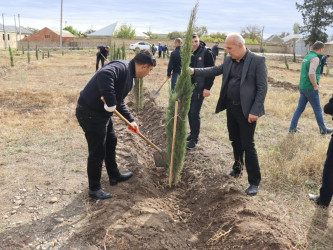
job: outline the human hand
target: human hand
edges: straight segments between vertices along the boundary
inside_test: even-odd
[[[249,114],[248,118],[248,122],[250,123],[254,122],[258,120],[258,116],[250,114]]]
[[[209,97],[210,95],[210,90],[204,89],[203,92],[203,97]]]
[[[167,76],[168,79],[172,78],[170,77],[172,76]]]
[[[135,133],[139,133],[139,131],[137,123],[135,121],[131,122],[131,123],[135,129],[135,131],[132,127],[128,126],[128,129]]]
[[[319,89],[319,85],[316,85],[314,88],[314,90],[318,90]]]
[[[106,105],[108,104],[104,104],[104,109],[109,112],[112,112],[116,109],[116,105],[110,107]]]
[[[194,68],[189,68],[190,70],[190,74],[193,75],[194,75],[195,71],[194,73]]]

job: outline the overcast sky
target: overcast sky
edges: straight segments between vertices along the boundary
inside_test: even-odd
[[[177,30],[180,31],[185,31],[188,23],[190,12],[197,0],[158,0],[154,1],[144,0],[128,0],[124,1],[104,0],[63,0],[63,26],[70,25],[76,29],[83,32],[91,28],[97,30],[113,23],[118,22],[130,24],[136,29],[137,33],[148,31],[149,27],[153,33],[166,33]],[[234,0],[230,1],[222,0],[200,0],[196,24],[198,26],[206,26],[209,32],[240,32],[241,29],[249,25],[258,25],[261,29],[264,25],[264,38],[272,34],[281,34],[283,31],[293,33],[293,25],[296,21],[302,25],[302,18],[300,13],[296,9],[295,1],[291,0]],[[5,18],[5,24],[10,25],[14,25],[14,15],[21,14],[21,26],[28,26],[40,29],[46,27],[53,29],[60,29],[60,12],[61,0],[1,0],[0,9]],[[330,28],[327,32],[329,37],[333,31]],[[303,0],[296,1],[302,3]]]

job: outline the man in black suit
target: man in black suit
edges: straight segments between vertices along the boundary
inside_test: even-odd
[[[216,113],[227,109],[227,125],[229,133],[229,138],[232,143],[234,156],[235,161],[230,175],[236,178],[241,176],[244,163],[243,156],[245,151],[245,164],[248,175],[249,187],[245,192],[249,195],[256,195],[258,191],[261,178],[259,163],[254,141],[254,134],[256,126],[256,122],[260,116],[264,115],[264,103],[267,91],[267,70],[264,57],[256,55],[245,47],[245,42],[242,36],[238,34],[229,34],[226,39],[225,44],[225,48],[229,56],[226,57],[222,65],[203,69],[196,68],[191,70],[193,75],[203,77],[208,77],[217,76],[223,74],[223,78],[219,100],[216,109]]]
[[[113,196],[109,193],[105,192],[101,187],[101,179],[102,165],[104,160],[109,179],[110,185],[115,185],[119,182],[125,181],[132,177],[132,172],[129,172],[121,174],[116,163],[116,152],[117,138],[111,117],[115,109],[130,122],[138,131],[138,127],[125,104],[125,98],[133,87],[133,82],[134,78],[142,78],[148,75],[152,69],[156,66],[156,61],[150,50],[142,50],[130,61],[120,60],[116,60],[109,63],[96,73],[81,92],[78,101],[76,111],[76,116],[80,125],[84,131],[89,153],[87,165],[87,170],[89,186],[89,196],[96,199],[107,199]],[[105,103],[100,99],[104,97]]]

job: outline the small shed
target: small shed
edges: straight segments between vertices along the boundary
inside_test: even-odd
[[[307,54],[309,51],[309,46],[310,45],[306,44],[305,39],[301,34],[291,34],[293,35],[289,35],[283,38],[284,43],[286,44],[288,49],[288,53],[292,53],[295,51],[296,54],[303,55]]]
[[[324,54],[327,55],[333,56],[333,41],[330,41],[326,43],[325,44]]]

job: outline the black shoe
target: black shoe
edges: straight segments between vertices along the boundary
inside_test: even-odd
[[[252,196],[257,195],[259,187],[260,186],[255,185],[251,184],[253,185],[249,185],[251,186],[245,190],[246,194],[250,196]]]
[[[131,172],[126,172],[128,173],[120,174],[116,177],[109,177],[110,186],[111,185],[115,185],[119,182],[121,182],[125,181],[129,179],[133,176],[133,173]]]
[[[310,193],[308,195],[309,199],[315,203],[316,205],[324,207],[328,207],[328,205],[324,204],[323,205],[320,199],[320,196],[319,195],[315,195]]]
[[[237,171],[233,169],[233,170],[229,172],[229,175],[235,178],[238,178],[242,176],[242,172]]]
[[[186,140],[188,143],[191,139],[191,135],[188,135],[186,139]]]
[[[189,149],[194,149],[195,148],[198,141],[193,139],[192,139],[187,143],[186,148]]]
[[[243,165],[244,165],[243,163],[239,161],[235,161],[233,165],[232,170],[229,174],[231,176],[237,178],[242,176]]]
[[[100,189],[96,191],[89,190],[89,195],[91,198],[98,199],[102,200],[111,198],[113,197],[112,194],[108,193],[101,189]]]
[[[329,129],[323,130],[321,128],[320,132],[322,135],[331,134],[333,133],[333,129]]]

